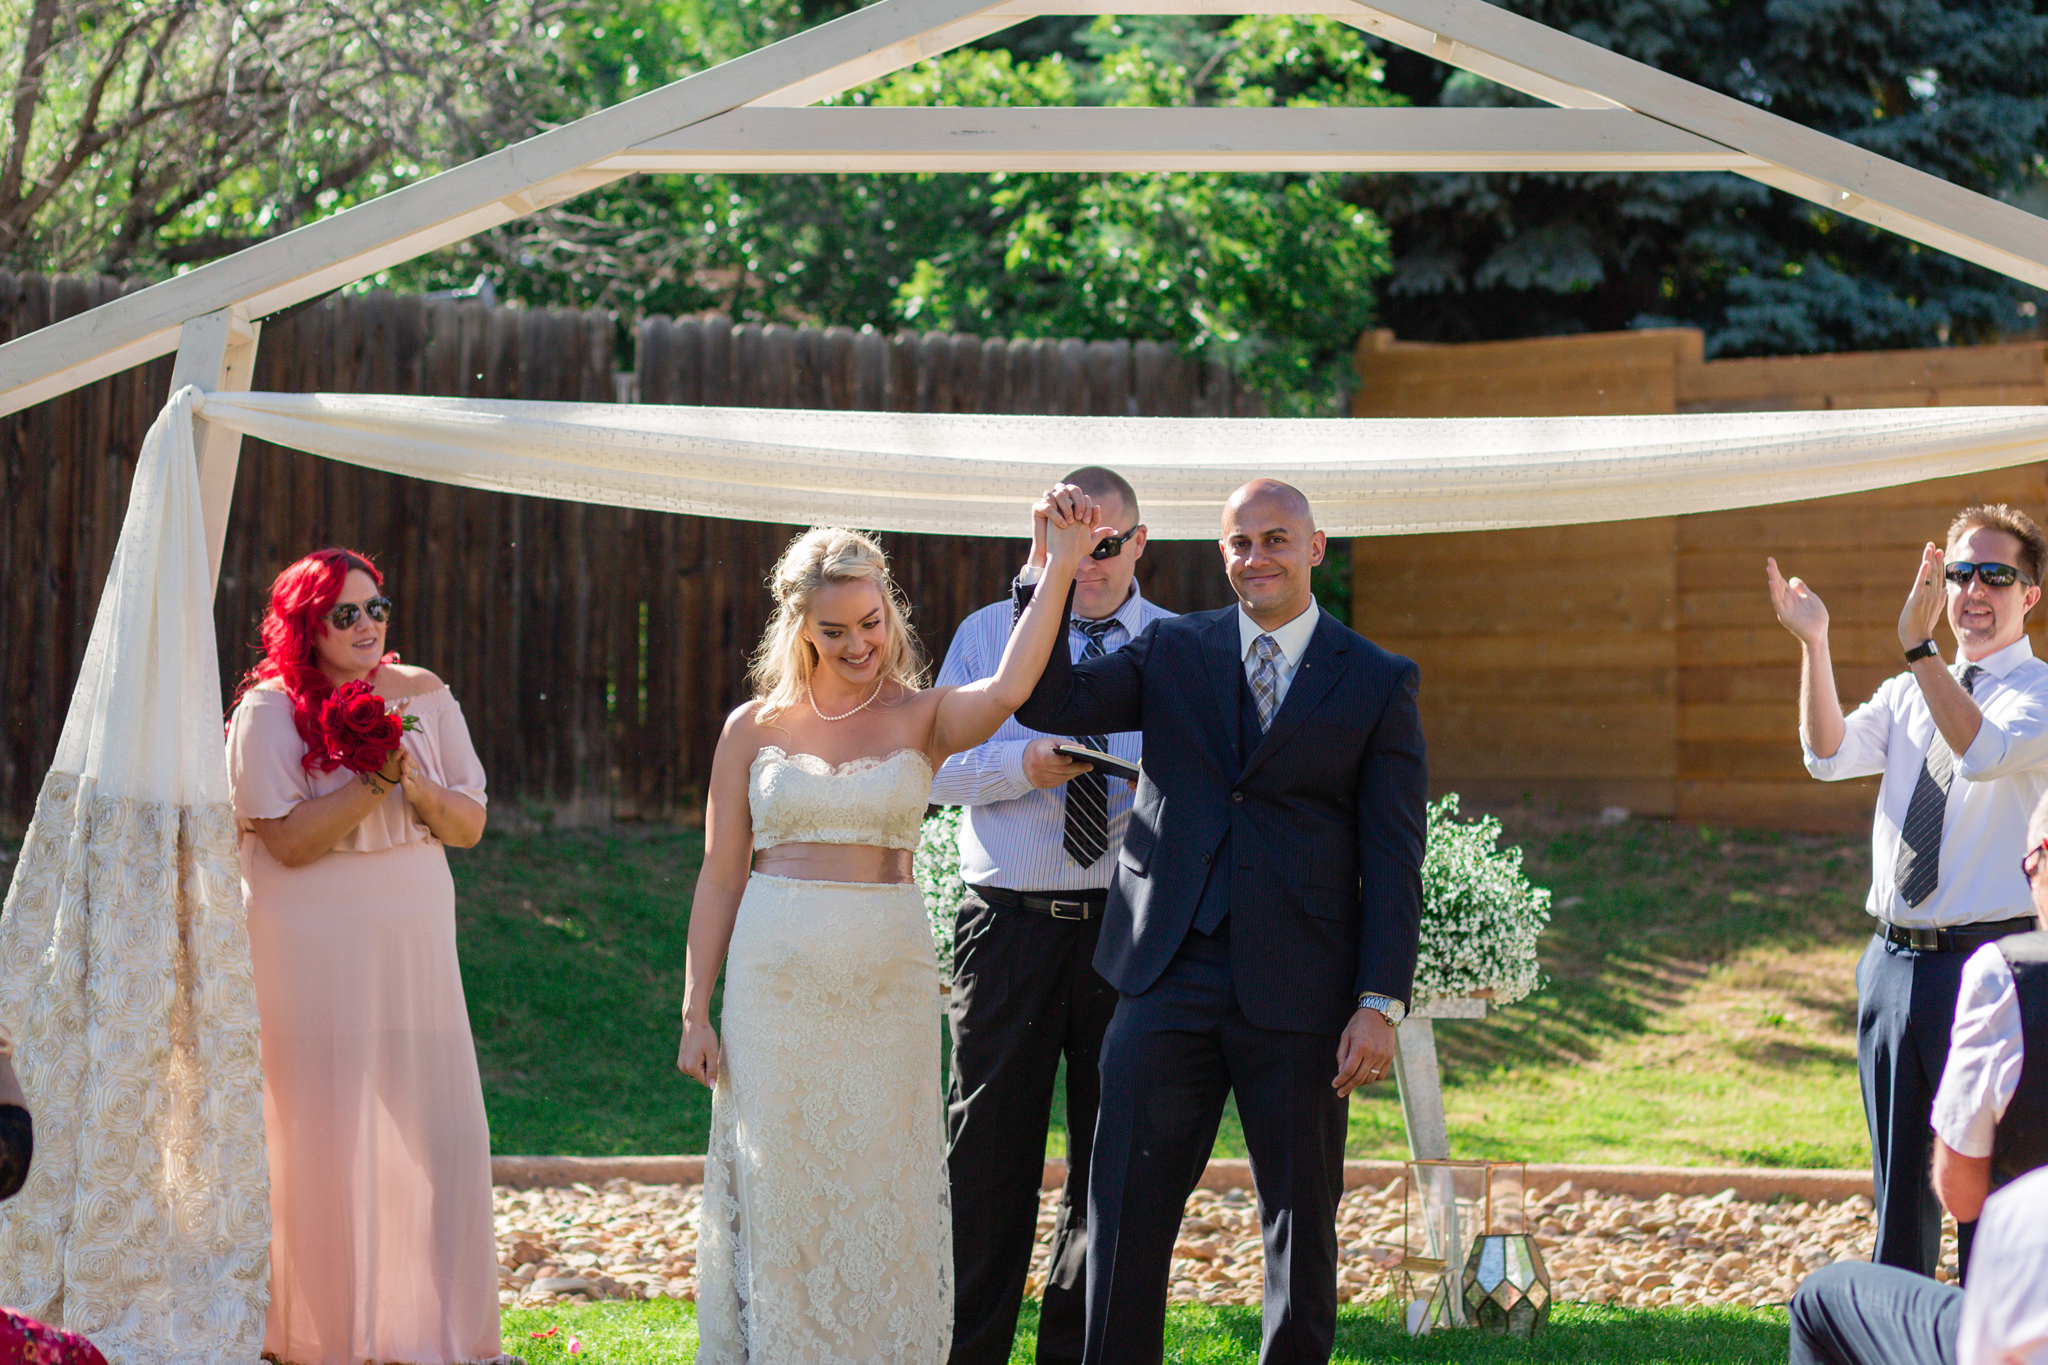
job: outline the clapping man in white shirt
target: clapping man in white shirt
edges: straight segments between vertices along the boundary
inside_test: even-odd
[[[2032,518],[2001,503],[1966,508],[1949,527],[1946,548],[1926,545],[1899,618],[1898,636],[1908,671],[1886,681],[1869,701],[1845,717],[1838,698],[1829,649],[1827,609],[1809,586],[1768,562],[1768,583],[1777,617],[1802,645],[1800,730],[1807,770],[1824,781],[1882,774],[1873,833],[1873,880],[1867,903],[1876,932],[1857,969],[1859,1069],[1872,1144],[1877,1223],[1874,1261],[1932,1275],[1939,1251],[1940,1207],[1928,1182],[1933,1096],[1943,1070],[1965,959],[1981,946],[2034,925],[2028,886],[2011,851],[2023,845],[2030,814],[2048,787],[2048,664],[2035,658],[2024,633],[2026,613],[2039,601],[2048,541]],[[1959,648],[1953,669],[1941,660],[1932,637],[1944,611]],[[1971,1229],[1965,1225],[1961,1252],[1967,1264]]]

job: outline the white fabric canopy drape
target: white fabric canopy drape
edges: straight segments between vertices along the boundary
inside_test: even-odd
[[[1276,477],[1299,486],[1315,504],[1318,524],[1332,535],[1372,535],[1580,523],[1697,512],[1826,496],[2048,459],[2048,407],[1990,407],[1517,419],[1318,420],[1142,418],[926,414],[560,403],[371,395],[210,393],[195,409],[204,418],[261,439],[388,472],[496,491],[756,521],[843,524],[884,531],[1019,536],[1027,503],[1050,482],[1079,464],[1109,464],[1134,479],[1154,538],[1210,539],[1228,491],[1254,476]]]
[[[124,523],[51,770],[45,779],[0,918],[0,1020],[14,1032],[37,1145],[27,1186],[0,1208],[0,1302],[88,1335],[113,1364],[255,1362],[263,1340],[269,1220],[257,1015],[225,761],[209,567],[192,438],[190,389],[167,406],[144,440]]]

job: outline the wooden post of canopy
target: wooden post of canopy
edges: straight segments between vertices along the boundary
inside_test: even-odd
[[[236,306],[200,316],[181,325],[170,390],[173,395],[188,384],[204,392],[247,392],[251,387],[261,322],[248,320]],[[241,432],[207,423],[202,417],[195,421],[194,440],[211,576],[217,589],[224,546],[224,538],[238,470]]]

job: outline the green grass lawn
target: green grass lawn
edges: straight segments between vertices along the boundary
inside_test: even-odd
[[[1500,1365],[1628,1362],[1641,1365],[1782,1365],[1786,1354],[1786,1315],[1779,1309],[1634,1310],[1569,1304],[1558,1307],[1546,1329],[1531,1343],[1459,1330],[1411,1340],[1394,1324],[1389,1305],[1340,1308],[1333,1365]],[[538,1365],[664,1365],[694,1359],[698,1339],[692,1307],[674,1300],[511,1311],[504,1315],[504,1349]],[[1251,1365],[1258,1357],[1260,1318],[1256,1308],[1185,1305],[1169,1310],[1165,1359],[1173,1365]],[[1036,1305],[1027,1301],[1011,1359],[1014,1365],[1029,1365],[1035,1354]],[[572,1357],[568,1349],[572,1339],[581,1347]]]
[[[1542,953],[1550,987],[1488,1020],[1437,1024],[1453,1156],[1564,1161],[1855,1167],[1868,1160],[1855,1072],[1852,966],[1866,935],[1867,846],[1862,840],[1718,831],[1645,820],[1602,826],[1509,812],[1509,837],[1526,848],[1530,873],[1558,897]],[[488,836],[477,849],[453,852],[464,982],[479,1051],[495,1152],[590,1155],[702,1152],[707,1135],[708,1095],[674,1071],[690,890],[702,849],[695,830],[621,828]],[[1406,1155],[1393,1087],[1384,1084],[1354,1103],[1349,1156]],[[1218,1155],[1243,1155],[1233,1115],[1219,1136]],[[1064,1132],[1053,1130],[1048,1149],[1064,1151]]]

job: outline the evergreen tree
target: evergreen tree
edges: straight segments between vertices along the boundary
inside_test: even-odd
[[[1979,342],[2034,328],[2041,293],[2003,276],[1732,174],[1473,174],[1374,177],[1358,191],[1393,232],[1395,271],[1382,287],[1381,320],[1406,339],[1453,341],[1664,325],[1702,327],[1709,355],[1762,355]],[[2048,139],[2048,3],[2031,0],[1504,0],[1513,11],[1982,193],[2028,203]],[[1417,105],[1530,104],[1517,93],[1408,53],[1389,58],[1387,86]]]

